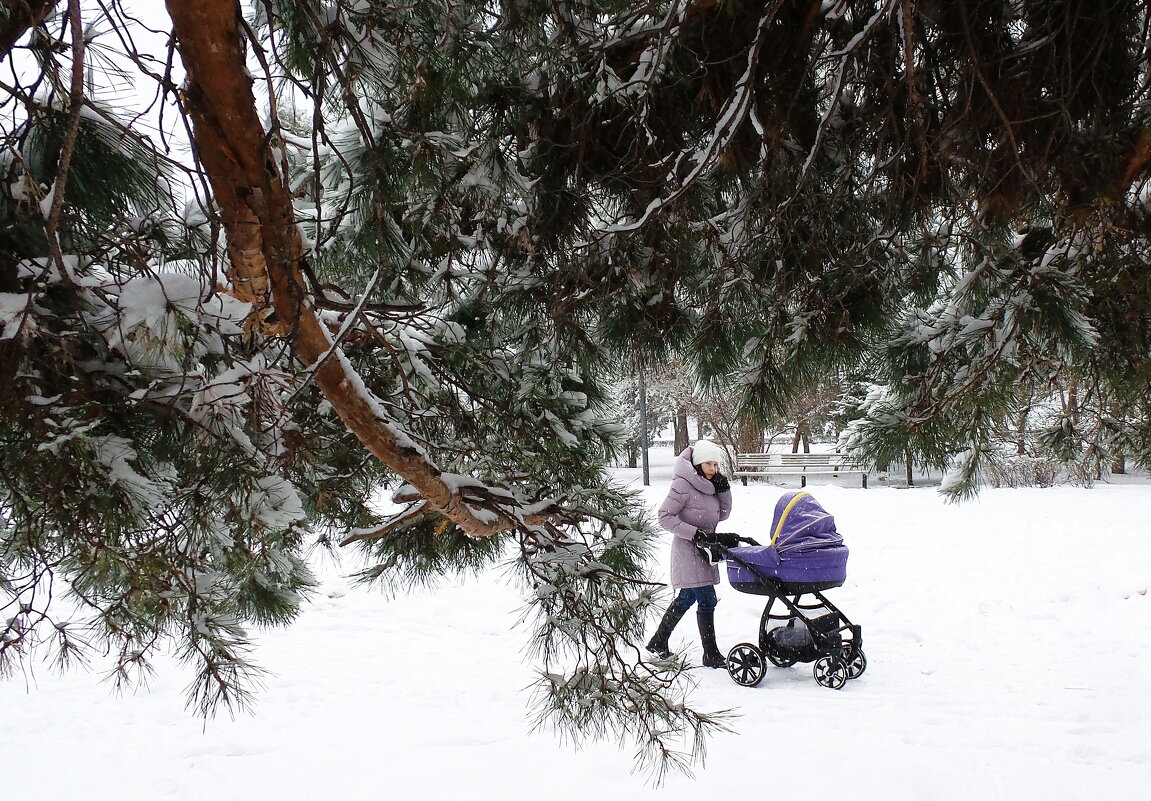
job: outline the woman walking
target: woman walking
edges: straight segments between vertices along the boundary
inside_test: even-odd
[[[696,616],[703,652],[703,666],[714,668],[725,667],[726,661],[716,645],[714,614],[717,601],[715,586],[720,580],[718,567],[703,556],[695,543],[712,541],[731,548],[739,543],[735,534],[715,534],[717,524],[730,516],[732,501],[728,479],[719,470],[725,452],[710,440],[700,440],[680,453],[675,462],[671,487],[658,513],[659,524],[673,534],[670,562],[671,585],[679,592],[667,609],[653,637],[646,646],[647,650],[663,658],[670,656],[668,641],[673,630],[692,605],[697,605]]]

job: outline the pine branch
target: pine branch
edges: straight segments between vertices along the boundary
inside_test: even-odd
[[[392,424],[377,403],[367,394],[345,358],[329,358],[339,352],[306,296],[300,265],[304,259],[304,248],[285,186],[270,154],[243,65],[243,46],[236,6],[229,0],[169,0],[169,7],[190,80],[185,100],[196,123],[194,128],[200,156],[215,191],[215,197],[223,213],[234,282],[244,299],[254,303],[260,322],[270,324],[266,332],[293,336],[295,354],[313,370],[316,382],[347,425],[378,458],[409,481],[434,506],[472,535],[487,536],[515,527],[515,515],[494,507],[495,516],[481,518],[442,477],[420,448]]]

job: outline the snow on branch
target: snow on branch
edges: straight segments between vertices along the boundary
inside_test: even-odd
[[[651,201],[639,218],[631,221],[618,220],[598,230],[596,240],[640,229],[653,217],[688,190],[713,167],[747,116],[751,105],[756,67],[767,28],[783,4],[783,0],[774,0],[759,20],[754,39],[747,51],[745,69],[735,85],[732,95],[721,110],[705,143],[696,149],[681,151],[663,180],[672,189],[669,193]],[[576,247],[587,247],[591,242],[584,242]]]
[[[341,419],[373,455],[406,480],[429,503],[471,536],[490,536],[516,526],[520,516],[505,498],[495,501],[497,493],[489,492],[481,499],[464,497],[463,487],[447,480],[425,451],[402,430],[369,391],[320,318],[308,295],[302,271],[307,255],[286,182],[280,174],[260,118],[246,69],[238,8],[228,0],[171,0],[169,8],[189,79],[186,95],[199,155],[222,213],[234,283],[242,290],[241,297],[255,304],[254,335],[290,336],[295,352]]]

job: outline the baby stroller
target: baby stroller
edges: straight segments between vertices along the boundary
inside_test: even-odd
[[[717,544],[704,545],[713,561],[726,560],[728,582],[738,591],[767,597],[759,628],[757,644],[741,643],[731,648],[727,656],[727,669],[732,679],[742,686],[756,686],[766,673],[766,661],[783,668],[799,662],[812,662],[816,683],[835,690],[864,673],[867,663],[862,647],[861,627],[853,624],[822,593],[845,583],[848,551],[836,529],[834,520],[807,491],[786,493],[776,504],[770,545],[762,546],[750,538],[738,538],[749,545],[727,548]]]

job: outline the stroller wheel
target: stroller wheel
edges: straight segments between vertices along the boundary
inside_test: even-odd
[[[844,649],[843,660],[846,666],[846,671],[847,679],[854,679],[863,674],[867,666],[867,660],[862,650],[858,650],[853,647],[847,647]]]
[[[846,682],[848,677],[846,667],[840,659],[829,656],[823,656],[816,661],[813,667],[814,678],[819,685],[832,689],[840,689]]]
[[[732,679],[740,685],[749,687],[757,685],[762,679],[766,671],[766,667],[763,654],[756,646],[749,643],[742,643],[731,648],[727,656],[727,669]]]

